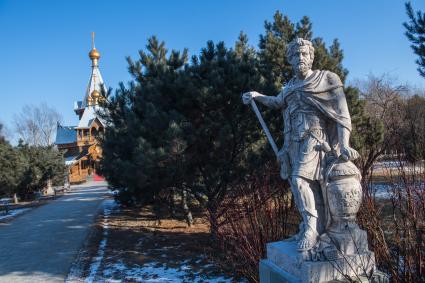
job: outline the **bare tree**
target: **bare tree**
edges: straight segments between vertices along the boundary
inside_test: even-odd
[[[361,96],[365,103],[364,111],[367,117],[371,120],[371,124],[383,131],[383,138],[372,142],[362,150],[361,157],[358,162],[362,170],[363,175],[367,175],[372,167],[374,162],[381,156],[394,150],[400,134],[400,130],[404,128],[405,104],[404,98],[406,97],[409,89],[406,85],[398,84],[397,79],[387,74],[379,76],[371,75],[365,80],[359,80],[355,82],[356,87],[360,90]]]
[[[54,136],[56,132],[57,123],[62,120],[62,116],[58,111],[44,103],[43,103],[38,106],[32,105],[25,105],[20,113],[14,115],[14,124],[15,130],[19,137],[26,143],[33,145],[47,146],[52,144],[54,140]]]
[[[362,81],[359,86],[363,97],[366,101],[365,110],[372,116],[380,120],[385,119],[384,123],[392,116],[394,108],[399,102],[403,94],[407,94],[408,89],[407,85],[397,84],[397,79],[386,74],[379,76],[369,75],[366,81]]]

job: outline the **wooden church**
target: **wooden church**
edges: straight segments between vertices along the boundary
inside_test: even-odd
[[[101,106],[106,100],[102,93],[106,93],[106,89],[98,65],[100,54],[94,45],[94,32],[92,35],[92,49],[89,53],[89,57],[92,62],[91,74],[85,95],[82,101],[76,101],[74,104],[74,110],[79,119],[78,126],[65,126],[58,124],[55,144],[57,145],[58,149],[64,151],[65,161],[69,169],[68,179],[70,183],[81,183],[90,180],[98,180],[102,179],[97,173],[99,166],[99,161],[102,155],[102,150],[99,144],[99,137],[104,134],[106,123],[99,115],[103,109]]]

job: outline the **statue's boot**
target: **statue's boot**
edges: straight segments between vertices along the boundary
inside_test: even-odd
[[[315,246],[318,241],[319,235],[316,229],[317,229],[317,217],[307,212],[303,212],[304,226],[304,230],[300,237],[298,241],[298,250],[301,251],[305,251],[309,250]]]

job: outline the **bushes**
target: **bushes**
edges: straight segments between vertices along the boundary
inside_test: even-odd
[[[386,199],[379,199],[374,196],[374,188],[372,182],[365,182],[363,203],[359,215],[359,222],[367,230],[370,248],[374,251],[378,268],[391,276],[393,282],[425,282],[425,186],[424,163],[406,163],[404,157],[399,155],[397,160],[391,162],[396,165],[384,170],[387,181]]]
[[[20,143],[17,147],[13,147],[4,140],[0,144],[0,195],[5,196],[10,196],[15,193],[24,199],[32,197],[33,193],[39,191],[47,185],[49,179],[54,184],[63,182],[65,174],[65,164],[62,153],[51,146],[46,147],[38,146],[31,146]]]
[[[24,163],[22,158],[15,148],[14,148],[6,141],[3,138],[0,142],[0,196],[11,196],[12,194],[17,192],[18,185],[20,184],[23,173],[23,167]]]
[[[250,281],[255,282],[258,280],[258,268],[259,260],[266,256],[266,243],[284,239],[297,232],[300,218],[296,208],[293,203],[289,187],[289,185],[281,180],[278,171],[266,166],[267,170],[252,177],[245,183],[237,185],[222,204],[219,211],[221,216],[218,232],[218,244],[225,256],[225,262],[229,265],[239,274]]]

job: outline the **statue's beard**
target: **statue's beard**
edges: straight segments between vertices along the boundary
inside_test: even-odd
[[[306,76],[311,68],[312,67],[311,64],[310,64],[306,62],[301,62],[295,66],[294,70],[297,74],[301,74],[302,76]]]

